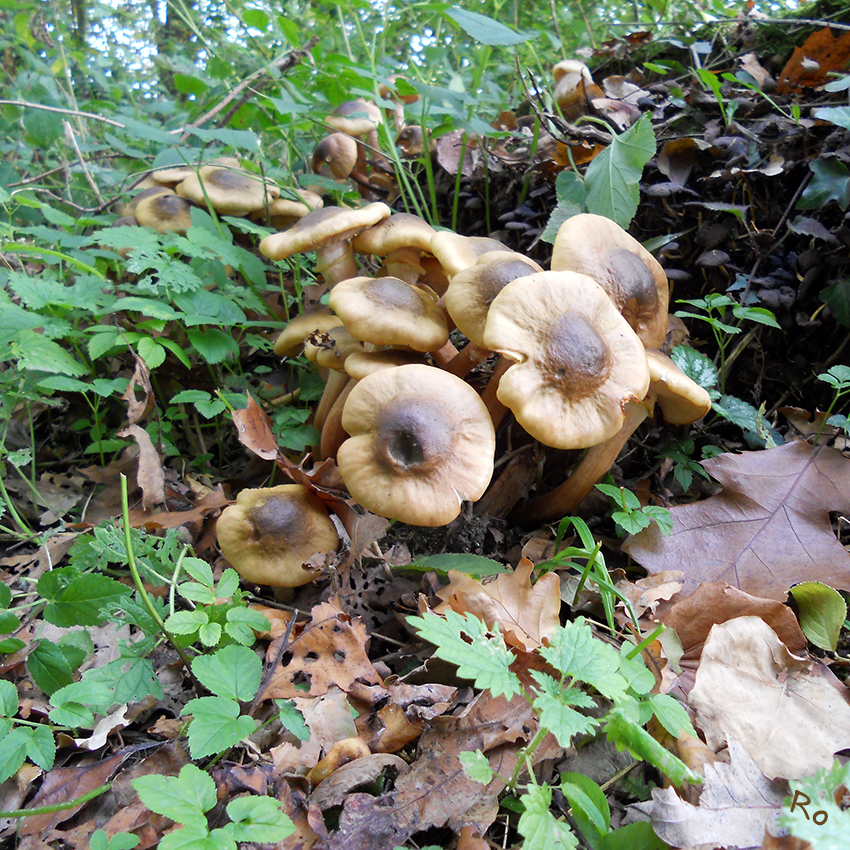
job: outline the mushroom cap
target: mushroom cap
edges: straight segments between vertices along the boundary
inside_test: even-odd
[[[296,354],[304,342],[312,333],[324,333],[335,327],[342,325],[342,321],[338,316],[328,313],[311,312],[301,314],[293,318],[281,332],[273,349],[278,356],[290,356]]]
[[[379,370],[363,378],[352,390],[343,410],[342,426],[351,435],[338,450],[338,464],[343,479],[354,500],[376,514],[416,525],[435,526],[447,524],[458,516],[463,499],[475,501],[482,496],[493,474],[495,437],[492,421],[478,394],[462,380],[436,367],[414,364]]]
[[[421,126],[417,125],[409,125],[402,128],[398,133],[395,140],[395,145],[399,150],[402,157],[406,159],[413,159],[418,157],[425,151],[425,145],[423,133]]]
[[[268,205],[268,213],[271,218],[282,217],[300,219],[310,212],[323,207],[323,201],[320,196],[307,190],[298,190],[298,199],[281,196],[270,201]],[[260,218],[265,216],[266,212],[265,207],[251,213],[251,218]]]
[[[314,581],[317,573],[303,568],[303,564],[315,554],[335,551],[339,542],[337,531],[322,501],[305,486],[292,484],[260,489],[246,489],[239,493],[236,504],[226,508],[218,520],[216,529],[219,544],[225,557],[239,574],[248,581],[262,585],[276,587],[295,587]]]
[[[681,371],[674,361],[660,352],[651,350],[646,352],[650,373],[650,395],[654,395],[661,409],[664,420],[672,424],[681,425],[692,423],[706,415],[711,408],[711,400],[707,391]]]
[[[191,174],[176,187],[177,194],[206,207],[207,200],[218,213],[239,216],[264,208],[266,204],[279,196],[281,190],[270,181],[262,179],[243,169],[210,165],[206,165]]]
[[[428,292],[394,277],[367,278],[357,277],[338,283],[331,292],[328,304],[342,319],[353,335],[363,341],[378,345],[406,346],[420,352],[435,351],[448,341],[448,331],[446,315],[435,299]]]
[[[472,343],[481,348],[485,348],[483,338],[487,314],[496,295],[509,283],[518,278],[544,271],[536,262],[513,251],[494,251],[482,255],[475,264],[463,270],[453,277],[445,295],[446,309],[458,328]]]
[[[135,206],[134,213],[139,225],[151,227],[161,234],[171,231],[184,233],[192,226],[191,213],[191,205],[187,200],[170,191],[163,193],[152,194],[139,201]]]
[[[361,98],[340,103],[326,118],[325,123],[336,131],[359,137],[375,130],[382,122],[383,116],[381,111],[377,105]]]
[[[569,270],[592,277],[607,293],[648,349],[658,349],[662,344],[667,333],[669,286],[664,269],[642,245],[618,225],[607,217],[591,214],[578,214],[566,220],[559,229],[554,245],[551,266],[552,271]]]
[[[167,167],[153,171],[151,175],[154,179],[160,183],[173,184],[178,184],[196,172],[200,163],[188,164],[177,165],[173,167]],[[234,157],[217,157],[204,163],[210,166],[220,166],[232,168],[240,168],[240,164],[238,159]]]
[[[497,240],[486,237],[465,237],[450,231],[439,231],[433,236],[430,246],[430,252],[440,261],[449,279],[464,269],[476,263],[479,257],[488,252],[495,251],[509,251],[509,248]]]
[[[319,366],[340,371],[344,370],[347,358],[353,353],[364,350],[363,342],[355,337],[343,324],[330,329],[323,334],[317,346],[315,361]]]
[[[416,364],[427,365],[422,354],[416,352],[393,349],[378,351],[353,351],[345,360],[344,367],[349,376],[355,380],[361,380],[373,372],[383,369],[416,363]]]
[[[358,146],[355,139],[343,133],[333,133],[320,141],[314,150],[311,162],[312,171],[316,174],[321,174],[342,180],[348,177],[355,168],[358,157]]]
[[[516,361],[501,377],[496,397],[513,412],[518,422],[534,439],[559,449],[587,448],[611,438],[623,425],[625,403],[644,398],[649,386],[649,370],[643,345],[600,286],[588,277],[571,272],[547,272],[526,276],[508,284],[493,300],[483,336],[486,347]]]
[[[419,216],[406,213],[394,213],[374,226],[359,233],[351,242],[356,253],[380,256],[385,256],[395,251],[405,248],[414,248],[421,252],[430,252],[430,242],[436,232],[432,226]]]
[[[579,60],[568,59],[558,62],[553,68],[553,77],[556,83],[560,82],[565,76],[573,76],[576,80],[582,77],[588,81],[592,81],[592,75],[587,65]]]
[[[273,261],[284,259],[294,254],[311,251],[327,243],[348,239],[366,227],[371,227],[390,215],[391,209],[384,203],[375,202],[358,209],[347,209],[339,207],[327,207],[310,212],[289,230],[265,237],[260,244],[260,252]]]
[[[135,210],[138,204],[144,200],[151,197],[162,194],[174,194],[174,191],[170,187],[158,185],[144,187],[130,198],[121,208],[121,215],[126,216],[135,215]]]

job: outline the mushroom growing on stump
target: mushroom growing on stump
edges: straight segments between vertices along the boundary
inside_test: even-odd
[[[643,246],[618,225],[607,217],[591,214],[579,214],[568,219],[560,226],[554,245],[551,266],[552,271],[572,271],[592,277],[609,296],[648,349],[658,349],[664,342],[668,326],[669,285],[663,268]]]
[[[304,568],[303,564],[316,554],[334,552],[339,542],[337,531],[322,501],[305,486],[292,484],[260,489],[246,489],[239,493],[236,504],[225,508],[218,520],[216,529],[219,545],[226,559],[246,581],[276,588],[294,588],[313,581],[317,576],[317,572]]]
[[[629,402],[626,406],[624,424],[613,437],[589,449],[565,482],[553,490],[530,500],[518,511],[514,511],[514,519],[519,522],[537,523],[557,519],[570,513],[588,494],[599,480],[604,477],[633,433],[646,417],[653,413],[656,401],[661,408],[663,418],[671,424],[682,425],[694,422],[706,415],[712,405],[706,390],[687,377],[670,358],[656,351],[646,352],[650,376],[650,386],[644,399]]]
[[[644,398],[649,384],[649,372],[643,345],[604,291],[591,278],[571,272],[549,272],[527,275],[508,284],[493,300],[486,323],[484,341],[487,347],[516,362],[501,375],[496,398],[512,411],[520,425],[536,440],[559,449],[585,448],[612,438],[624,424],[626,402]]]
[[[309,213],[288,230],[265,237],[260,244],[260,251],[271,260],[286,259],[294,254],[316,251],[316,272],[321,274],[329,288],[346,279],[359,275],[351,244],[351,238],[365,228],[373,226],[390,215],[391,209],[385,204],[377,202],[358,209],[346,209],[339,207],[328,207]]]
[[[363,378],[350,393],[343,412],[342,426],[351,436],[338,450],[338,465],[343,479],[352,497],[371,512],[415,525],[436,526],[447,524],[459,515],[463,500],[477,501],[483,494],[491,478],[494,464],[495,436],[491,420],[477,393],[461,379],[430,366],[412,364],[379,370]]]

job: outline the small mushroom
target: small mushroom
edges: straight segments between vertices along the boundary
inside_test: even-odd
[[[312,250],[316,252],[316,272],[322,274],[327,285],[331,288],[341,281],[359,275],[350,239],[365,228],[373,226],[390,215],[391,209],[385,204],[376,202],[357,209],[346,209],[339,207],[328,207],[309,213],[288,230],[265,237],[260,244],[260,251],[271,260],[280,260]]]
[[[218,519],[216,530],[219,544],[226,559],[245,580],[260,585],[282,588],[294,588],[313,581],[317,576],[317,572],[304,568],[303,564],[318,553],[334,552],[339,544],[337,531],[322,501],[305,486],[293,484],[259,489],[247,489],[240,492],[235,505],[228,506]]]
[[[623,425],[627,401],[644,398],[650,381],[644,346],[600,286],[588,277],[571,272],[549,272],[522,277],[508,284],[495,298],[489,311],[484,334],[485,346],[516,362],[500,378],[496,398],[512,411],[520,425],[536,440],[559,449],[586,448],[611,438]]]
[[[339,317],[331,313],[314,312],[300,314],[289,321],[278,337],[274,347],[275,354],[282,357],[297,354],[307,338],[314,333],[323,333],[344,323]]]
[[[302,189],[297,191],[297,199],[281,196],[269,202],[268,207],[256,210],[249,215],[252,220],[267,222],[280,232],[294,224],[310,212],[323,207],[323,201],[321,197],[312,191]]]
[[[191,215],[191,204],[171,191],[146,196],[135,205],[134,213],[139,225],[151,227],[160,233],[175,232],[183,234],[192,226]]]
[[[667,331],[667,315],[669,296],[669,286],[664,270],[655,258],[636,240],[614,222],[606,217],[592,214],[579,214],[568,219],[560,226],[554,245],[551,266],[552,271],[572,271],[592,277],[609,296],[648,349],[657,349],[663,344]]]
[[[320,141],[314,150],[311,162],[312,172],[340,180],[346,180],[355,170],[358,163],[358,145],[354,138],[343,133],[333,133]]]
[[[491,478],[494,464],[495,436],[491,420],[477,393],[466,382],[435,367],[414,364],[379,370],[363,378],[350,393],[343,412],[342,425],[351,436],[338,450],[338,466],[347,488],[356,501],[374,513],[415,525],[441,526],[458,517],[463,500],[477,501],[483,494]]]
[[[585,64],[577,60],[564,60],[553,67],[553,76],[555,80],[554,98],[565,118],[570,121],[574,121],[588,112],[590,103],[593,98],[603,98],[605,95],[603,90],[593,82],[591,72]]]
[[[436,232],[432,226],[419,216],[405,213],[394,213],[377,224],[355,236],[352,243],[355,252],[364,255],[373,255],[385,258],[383,265],[377,276],[387,276],[399,278],[413,285],[425,273],[420,263],[422,254],[430,251],[430,240]]]

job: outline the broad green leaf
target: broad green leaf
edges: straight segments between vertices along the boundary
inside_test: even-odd
[[[521,691],[519,679],[509,668],[514,657],[505,645],[502,635],[498,632],[488,637],[486,625],[474,615],[468,614],[462,616],[453,611],[447,611],[444,618],[428,611],[421,617],[407,617],[408,621],[423,639],[428,640],[436,646],[435,656],[458,666],[458,676],[473,680],[478,688],[489,689],[494,696],[504,695],[509,698]]]
[[[176,311],[168,304],[152,298],[144,298],[133,296],[118,299],[113,306],[111,312],[137,312],[150,317],[168,321],[180,318],[180,313]]]
[[[850,204],[850,169],[840,160],[836,158],[822,158],[810,163],[809,167],[814,176],[804,191],[797,205],[797,210],[820,209],[831,201],[835,201],[842,210],[846,210]]]
[[[155,143],[157,145],[164,145],[170,147],[174,147],[179,137],[179,134],[175,135],[169,133],[151,123],[142,122],[128,117],[123,117],[122,122],[125,126],[125,130],[131,137]]]
[[[166,355],[166,349],[155,340],[149,337],[144,337],[138,341],[137,351],[139,355],[150,369],[155,369],[165,361]]]
[[[212,778],[194,765],[184,765],[177,777],[145,776],[133,779],[131,783],[146,807],[153,812],[160,814],[184,825],[201,824],[206,829],[205,813],[216,805],[216,787]]]
[[[270,21],[269,16],[264,12],[258,9],[248,9],[243,10],[242,19],[245,25],[264,32],[268,28]]]
[[[214,585],[214,578],[211,566],[207,562],[202,559],[191,557],[187,557],[182,560],[181,564],[184,570],[196,581],[208,588],[212,589]]]
[[[0,717],[5,717],[9,718],[14,717],[17,713],[19,704],[19,700],[17,690],[14,684],[6,679],[0,680]]]
[[[45,619],[54,625],[64,627],[101,625],[103,617],[100,613],[101,609],[108,604],[130,596],[129,588],[117,581],[106,576],[90,574],[73,577],[65,587],[60,589],[50,580],[61,570],[55,570],[50,573],[45,573],[37,582],[37,590],[48,603],[44,612]],[[63,576],[73,574],[62,571]]]
[[[256,730],[256,722],[251,716],[240,716],[240,706],[235,700],[218,697],[201,697],[188,702],[183,710],[182,714],[191,714],[195,717],[190,723],[188,731],[189,748],[193,759],[203,758],[222,752],[238,743]]]
[[[310,737],[310,731],[305,722],[303,715],[292,700],[275,700],[275,704],[279,710],[279,719],[282,726],[288,731],[302,741],[307,741]]]
[[[444,13],[459,25],[469,36],[485,45],[515,45],[536,37],[535,33],[518,33],[501,23],[487,16],[477,13],[467,11],[458,6],[453,6]]]
[[[649,822],[639,822],[625,825],[599,838],[596,850],[670,850],[669,845],[657,836]]]
[[[850,130],[850,107],[844,106],[842,107],[825,107],[814,110],[814,117],[818,119],[828,121],[846,130]]]
[[[9,611],[0,611],[0,635],[4,634],[8,634],[16,630],[20,624],[20,620],[16,615]]]
[[[226,128],[218,129],[209,129],[197,127],[188,127],[187,132],[191,135],[197,137],[204,143],[217,142],[230,146],[238,150],[246,150],[252,152],[259,152],[258,138],[256,132]]]
[[[20,336],[20,368],[33,371],[63,374],[78,377],[87,373],[87,368],[82,364],[62,346],[40,334],[30,331],[23,331]]]
[[[235,607],[228,610],[226,617],[225,632],[238,642],[246,646],[252,646],[256,639],[254,631],[266,631],[269,627],[269,620],[259,612],[248,608],[240,607]]]
[[[228,334],[220,330],[213,328],[203,331],[193,328],[187,328],[186,333],[188,338],[192,345],[204,359],[207,363],[214,364],[220,363],[230,356],[237,360],[239,355],[239,348],[237,342]]]
[[[587,191],[587,186],[583,178],[571,170],[563,170],[556,179],[556,187],[557,205],[550,218],[540,238],[550,243],[554,243],[560,226],[569,218],[586,211]]]
[[[185,403],[209,402],[211,397],[209,392],[198,390],[185,390],[178,393],[171,398],[171,404]]]
[[[642,509],[643,513],[656,523],[662,535],[667,536],[672,533],[673,527],[673,522],[672,515],[669,509],[659,506],[649,505]]]
[[[716,386],[719,380],[717,368],[711,360],[703,354],[688,346],[680,345],[673,349],[670,356],[674,362],[687,376],[706,389],[710,389]]]
[[[56,752],[56,744],[53,733],[47,726],[39,725],[31,730],[31,737],[27,747],[27,755],[32,762],[46,771],[52,770]]]
[[[677,738],[683,733],[696,737],[693,727],[686,711],[680,702],[668,694],[652,694],[647,698],[655,716],[670,735]]]
[[[165,835],[158,845],[158,850],[237,850],[237,844],[226,828],[215,829],[210,832],[205,824],[192,824],[181,829],[177,829]]]
[[[0,608],[8,608],[12,600],[12,593],[9,587],[5,583],[0,583]]]
[[[469,553],[460,553],[456,554],[440,554],[417,558],[413,563],[397,569],[408,570],[435,571],[444,575],[450,570],[456,570],[471,576],[481,576],[494,575],[512,572],[509,568],[497,561],[481,556]]]
[[[547,785],[530,784],[521,799],[524,809],[517,826],[519,832],[524,837],[523,850],[573,850],[579,846],[577,838],[566,823],[557,820],[550,810],[552,799],[552,787]]]
[[[73,672],[62,650],[54,643],[43,638],[27,659],[27,669],[35,684],[49,696],[58,690],[73,682]]]
[[[213,647],[219,644],[223,630],[221,624],[214,622],[208,622],[200,627],[198,631],[198,638],[205,647]]]
[[[467,777],[474,782],[484,785],[488,785],[492,780],[495,774],[489,763],[488,759],[480,749],[474,752],[463,751],[458,754],[458,758]]]
[[[257,653],[245,647],[232,645],[221,649],[211,655],[197,657],[192,663],[192,671],[203,685],[218,696],[235,700],[248,701],[255,696],[262,677],[262,662]]]
[[[606,216],[626,229],[637,210],[639,198],[639,183],[644,167],[656,152],[656,141],[649,116],[644,114],[638,122],[623,133],[615,137],[610,146],[594,158],[588,167],[585,177],[587,188],[587,206],[588,212]]]
[[[588,836],[588,832],[595,838],[607,834],[610,828],[610,809],[604,793],[596,782],[589,777],[579,773],[567,772],[561,774],[561,791],[569,802],[583,835]]]
[[[209,622],[209,617],[207,613],[199,608],[191,611],[179,611],[168,617],[165,623],[167,630],[173,634],[178,635],[189,635],[194,633]]]
[[[49,715],[51,722],[74,729],[87,728],[91,728],[94,723],[94,715],[91,710],[79,703],[73,702],[68,702],[50,710]]]
[[[283,841],[295,831],[295,825],[282,809],[279,801],[271,797],[263,796],[244,796],[232,800],[227,806],[227,813],[233,822],[228,831],[237,842],[252,842],[256,844],[269,844]]]
[[[163,696],[162,686],[154,671],[152,661],[137,655],[117,659],[99,667],[87,670],[79,684],[88,687],[106,687],[111,693],[112,703],[116,704],[140,702],[150,695],[157,699]],[[102,714],[108,706],[100,705]],[[80,699],[84,704],[86,699]]]
[[[16,773],[27,757],[27,752],[32,736],[32,730],[26,727],[18,727],[13,729],[0,740],[0,782],[4,782]]]
[[[784,441],[783,436],[770,426],[759,411],[752,405],[736,397],[728,395],[722,395],[712,401],[712,409],[721,416],[730,421],[763,443],[764,439],[763,433],[769,434],[775,445],[781,445]]]
[[[223,573],[215,589],[217,598],[225,599],[230,598],[239,591],[239,576],[237,572],[231,568],[227,568]]]
[[[838,322],[846,327],[850,327],[850,278],[844,278],[823,289],[820,293],[820,299],[827,304]]]
[[[799,614],[800,627],[810,642],[821,649],[834,652],[837,648],[840,633],[847,616],[847,606],[842,595],[832,588],[819,582],[809,581],[793,586],[790,591],[796,603]]]

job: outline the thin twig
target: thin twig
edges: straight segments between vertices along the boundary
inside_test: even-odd
[[[30,108],[72,116],[90,118],[122,129],[127,126],[121,123],[94,113],[80,111],[63,108],[48,106],[41,104],[25,101],[0,99],[0,105],[7,105],[18,106],[24,108]]]
[[[84,175],[92,190],[95,196],[101,205],[104,203],[98,188],[90,173],[77,143],[74,132],[69,121],[63,119],[63,124],[65,131],[66,140],[74,150]]]

